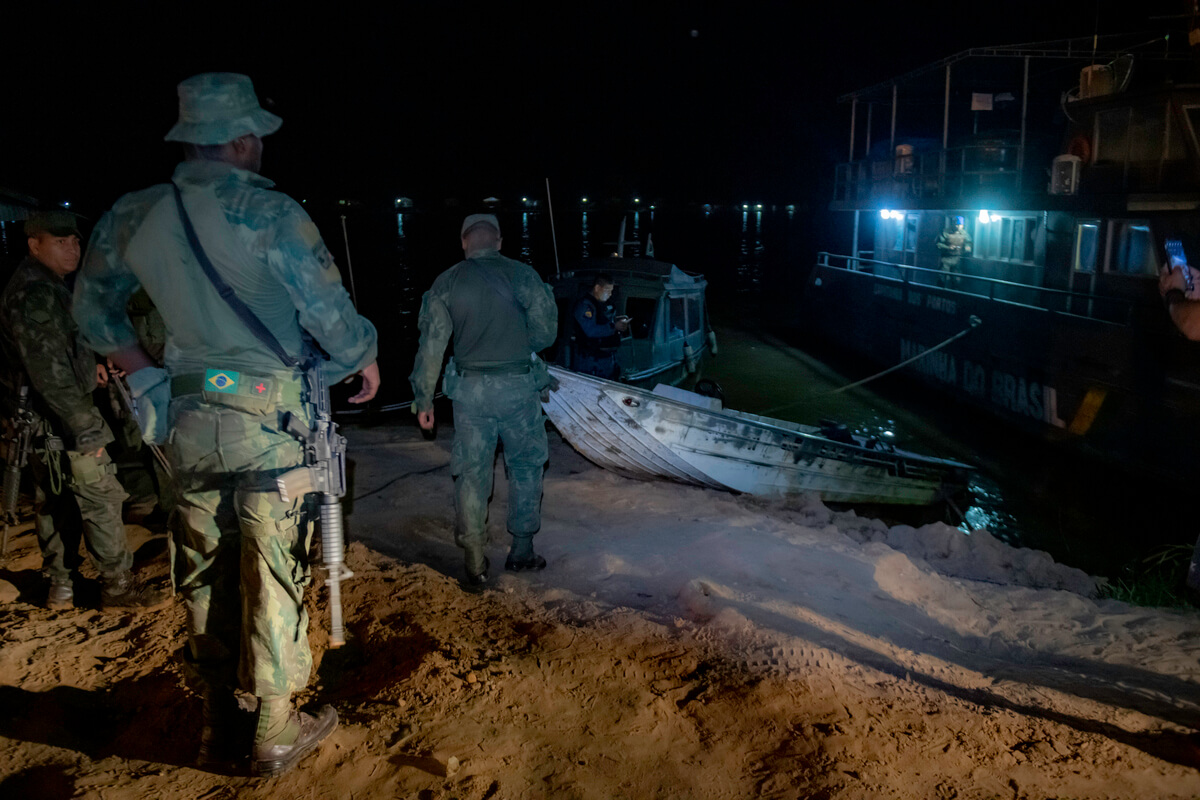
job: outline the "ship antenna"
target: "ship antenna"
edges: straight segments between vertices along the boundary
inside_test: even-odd
[[[548,177],[545,179],[546,185],[547,198],[550,215],[553,248],[555,259],[556,277],[560,276],[560,271],[553,211],[549,180]]]

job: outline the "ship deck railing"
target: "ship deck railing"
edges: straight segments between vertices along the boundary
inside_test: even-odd
[[[968,296],[1002,304],[1028,308],[1119,325],[1130,325],[1135,307],[1131,300],[1052,288],[958,272],[947,271],[822,251],[817,254],[817,266],[842,270],[859,275],[868,280],[920,287],[924,290],[933,290],[951,295]]]

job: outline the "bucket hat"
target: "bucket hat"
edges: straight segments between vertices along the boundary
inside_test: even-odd
[[[186,79],[178,85],[179,107],[179,119],[166,135],[164,140],[203,145],[224,144],[247,134],[254,134],[260,137],[276,132],[282,124],[281,117],[262,109],[249,76],[233,73],[203,73]]]

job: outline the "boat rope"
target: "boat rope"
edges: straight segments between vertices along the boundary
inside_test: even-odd
[[[967,335],[982,323],[981,319],[975,315],[970,315],[968,327],[957,333],[940,343],[917,354],[887,369],[863,379],[833,390],[811,394],[797,401],[768,409],[757,413],[763,416],[768,416],[773,413],[799,405],[816,398],[835,395],[863,385],[889,374],[942,349],[957,340]]]
[[[416,398],[402,402],[389,404],[381,406],[377,408],[364,408],[338,409],[333,413],[337,417],[384,413],[406,409],[410,409]],[[446,396],[440,391],[435,393],[432,399],[437,399]]]

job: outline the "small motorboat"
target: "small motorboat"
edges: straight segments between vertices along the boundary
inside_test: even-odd
[[[669,479],[683,483],[758,495],[816,492],[824,501],[849,504],[930,505],[951,499],[954,493],[965,488],[972,467],[959,462],[900,450],[879,439],[853,434],[839,425],[809,426],[722,408],[721,400],[663,384],[651,391],[550,366],[550,373],[558,383],[542,406],[557,429],[574,448],[597,465],[629,477]]]

